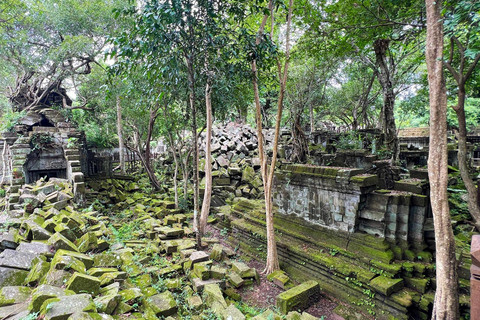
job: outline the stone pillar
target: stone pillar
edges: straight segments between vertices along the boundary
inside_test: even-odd
[[[480,319],[480,235],[472,235],[471,251],[472,263],[470,271],[471,271],[470,295],[470,299],[471,310],[470,319]]]

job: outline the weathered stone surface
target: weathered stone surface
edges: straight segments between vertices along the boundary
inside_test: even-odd
[[[210,275],[210,268],[211,262],[207,261],[203,262],[199,262],[194,264],[193,269],[193,274],[197,276],[199,278],[204,281],[209,279]]]
[[[51,267],[58,270],[67,270],[65,271],[73,270],[82,273],[86,273],[86,268],[83,262],[71,256],[64,256],[56,254],[54,258],[51,263]]]
[[[220,304],[223,308],[227,308],[227,304],[225,300],[218,284],[206,284],[204,288],[203,293],[203,297],[204,301],[207,306],[211,307],[216,303]]]
[[[98,278],[83,274],[77,272],[76,271],[66,284],[66,288],[73,291],[77,293],[82,293],[86,292],[95,295],[99,293],[100,287],[100,281]]]
[[[67,256],[75,258],[81,261],[85,266],[87,270],[91,268],[93,266],[94,262],[93,258],[85,254],[83,254],[78,252],[61,249],[59,250],[57,250],[57,251],[54,258],[57,256]]]
[[[385,296],[389,296],[393,293],[397,292],[403,288],[404,284],[403,279],[394,279],[388,278],[384,276],[379,276],[375,278],[369,283],[372,288],[376,291],[385,295]]]
[[[0,307],[25,302],[30,297],[31,293],[31,289],[27,287],[17,286],[6,286],[0,289]]]
[[[44,301],[41,308],[40,314],[43,315],[45,320],[67,320],[73,313],[88,312],[96,312],[95,304],[89,294],[76,294],[78,295],[64,296],[57,298],[51,298]]]
[[[47,285],[39,285],[32,293],[32,299],[30,302],[28,309],[33,313],[39,312],[42,305],[45,300],[62,296],[70,294],[75,294],[70,291],[66,291],[65,289],[58,287]]]
[[[193,264],[200,262],[207,261],[209,260],[209,256],[206,252],[202,251],[197,251],[190,254],[189,259],[192,263]]]
[[[210,258],[213,260],[218,261],[222,261],[223,257],[223,246],[219,244],[214,244],[214,245],[210,254]]]
[[[245,281],[235,272],[231,272],[227,274],[227,279],[232,286],[236,288],[237,288],[241,287],[244,283]]]
[[[281,313],[286,314],[292,310],[301,310],[305,309],[315,302],[319,299],[320,291],[320,287],[318,282],[312,280],[303,283],[280,294],[276,298],[276,304],[279,309]]]
[[[168,290],[162,293],[152,296],[146,299],[148,306],[152,309],[156,316],[164,316],[164,317],[175,314],[177,311],[177,305],[172,293]]]
[[[59,233],[58,232],[53,235],[53,236],[49,238],[47,243],[52,246],[57,250],[62,249],[70,251],[78,252],[78,248],[75,245],[75,244]]]
[[[226,274],[226,269],[218,266],[217,265],[213,265],[210,270],[210,277],[214,279],[224,279]]]
[[[20,252],[9,249],[5,249],[0,255],[0,266],[5,267],[20,269],[26,270],[30,270],[32,268],[33,260],[38,256],[32,253]]]
[[[45,243],[39,242],[33,242],[29,243],[23,242],[17,247],[16,251],[20,252],[29,253],[36,255],[40,255],[51,256],[53,255],[54,248]]]
[[[234,304],[230,304],[224,311],[223,309],[222,315],[224,319],[235,320],[245,320],[245,316],[241,311],[236,308]]]
[[[100,312],[108,314],[112,314],[117,306],[118,304],[122,299],[121,295],[115,294],[110,294],[99,297],[98,297],[94,299],[94,303],[96,307],[98,312]]]
[[[138,288],[131,288],[120,291],[119,293],[122,297],[122,300],[125,302],[134,301],[143,297],[144,296],[140,289]]]
[[[117,267],[122,266],[123,262],[119,255],[114,254],[110,253],[101,253],[103,254],[98,254],[94,256],[93,260],[94,262],[93,266],[96,267]]]
[[[74,313],[68,317],[68,320],[113,320],[116,319],[109,315],[105,314],[101,314],[93,312],[78,312]]]
[[[7,286],[16,286],[23,285],[23,284],[25,280],[28,275],[28,271],[11,268],[0,267],[0,287]]]
[[[18,319],[27,312],[28,315],[27,304],[26,302],[18,304],[17,304],[1,307],[0,308],[0,319],[5,319],[8,317],[9,320],[13,318],[14,317]]]
[[[25,280],[25,284],[30,285],[34,285],[38,283],[48,272],[50,268],[50,263],[39,259],[39,260],[33,267],[30,271],[26,279]]]

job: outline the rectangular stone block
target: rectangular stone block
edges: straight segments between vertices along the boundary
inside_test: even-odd
[[[320,294],[320,287],[317,281],[311,280],[301,284],[282,293],[276,296],[276,304],[279,309],[280,313],[286,314],[292,310],[303,310],[309,307],[314,302],[318,301]]]

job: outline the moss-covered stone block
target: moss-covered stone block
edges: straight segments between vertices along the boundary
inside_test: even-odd
[[[73,270],[80,273],[86,273],[86,268],[83,262],[71,256],[64,256],[56,254],[53,259],[51,263],[51,268],[53,268],[57,270],[64,270],[68,271]]]
[[[404,277],[405,286],[414,290],[422,294],[426,292],[429,284],[429,279],[427,278],[414,278]]]
[[[397,292],[403,288],[404,284],[403,279],[394,279],[388,278],[384,276],[379,276],[375,278],[368,284],[376,291],[386,296],[390,296],[393,293]]]
[[[140,299],[144,296],[140,289],[138,288],[130,288],[120,291],[119,293],[122,297],[122,301],[127,302],[133,302],[140,301]]]
[[[39,312],[44,301],[48,299],[55,298],[67,295],[73,295],[74,292],[57,287],[48,285],[39,285],[32,293],[32,298],[28,306],[28,310],[33,313]]]
[[[227,271],[225,268],[220,267],[216,265],[213,265],[210,270],[210,277],[214,279],[224,279]]]
[[[93,295],[97,295],[100,289],[100,281],[97,277],[93,277],[88,275],[75,272],[71,278],[70,278],[66,284],[66,288],[73,291],[77,293],[89,293]]]
[[[31,289],[27,287],[17,286],[7,286],[0,289],[0,307],[24,302],[30,298],[31,294]]]
[[[97,312],[94,302],[89,294],[76,294],[78,295],[65,296],[57,298],[53,298],[45,300],[42,305],[40,311],[40,315],[44,317],[45,320],[67,320],[73,313],[88,312]]]
[[[177,311],[177,304],[173,295],[170,291],[166,290],[168,291],[163,292],[163,293],[152,296],[146,299],[146,305],[152,309],[156,316],[161,317],[166,317],[175,314]]]
[[[288,290],[276,296],[276,305],[279,309],[281,313],[286,314],[292,310],[303,310],[309,307],[312,303],[318,301],[320,293],[320,288],[319,283],[313,280],[310,280]]]
[[[218,284],[208,284],[204,286],[203,291],[203,296],[205,304],[209,307],[211,307],[215,304],[220,304],[223,308],[227,308],[227,304],[225,300]]]
[[[208,262],[203,262],[195,263],[193,267],[193,274],[195,275],[202,280],[208,280],[210,276],[210,270],[211,262],[210,262],[206,261]]]
[[[94,303],[96,307],[98,312],[100,312],[108,314],[113,314],[113,313],[119,302],[121,302],[122,298],[119,294],[111,294],[99,297],[98,297],[94,299]]]
[[[233,287],[238,288],[242,286],[245,282],[243,278],[235,272],[229,272],[226,277],[228,281]]]
[[[74,251],[61,249],[56,252],[55,256],[69,256],[75,258],[79,260],[84,264],[86,269],[90,269],[93,265],[94,261],[93,258],[85,254]]]
[[[31,286],[38,284],[41,280],[41,279],[45,277],[48,272],[50,268],[50,263],[42,260],[39,260],[33,267],[30,271],[24,283]]]

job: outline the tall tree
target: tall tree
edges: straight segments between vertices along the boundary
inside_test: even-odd
[[[259,96],[257,62],[255,57],[251,62],[253,77],[253,83],[256,112],[256,120],[259,156],[260,157],[261,173],[264,189],[266,216],[267,246],[267,258],[264,273],[269,274],[280,268],[279,265],[277,249],[275,238],[273,215],[273,204],[272,199],[273,179],[277,157],[280,128],[283,109],[283,103],[287,79],[290,54],[290,36],[293,5],[293,0],[289,1],[286,25],[285,58],[283,66],[279,56],[277,59],[277,73],[280,90],[277,105],[277,111],[272,159],[268,166],[268,157],[264,146],[262,128],[262,109]],[[255,44],[258,46],[262,40],[268,16],[267,13],[263,18],[258,31]],[[274,30],[274,12],[273,1],[270,0],[268,6],[270,14],[271,29],[270,38],[271,40]]]
[[[448,59],[444,61],[444,66],[450,73],[454,79],[457,85],[457,103],[452,106],[456,114],[458,121],[458,132],[457,136],[458,144],[458,159],[460,174],[468,193],[468,207],[477,229],[480,230],[480,208],[478,204],[478,196],[477,189],[469,172],[467,142],[467,125],[465,109],[465,102],[467,95],[466,86],[472,75],[480,60],[480,2],[471,0],[462,0],[449,3],[450,7],[447,13],[446,24],[446,36],[449,37],[449,55]]]
[[[427,37],[426,58],[428,74],[430,105],[430,144],[428,162],[431,202],[434,221],[436,248],[436,291],[432,319],[437,320],[453,320],[459,318],[458,277],[456,268],[455,243],[449,212],[447,190],[448,176],[447,131],[446,120],[447,99],[445,79],[443,69],[443,18],[441,14],[442,2],[431,0],[426,0],[427,18]]]

